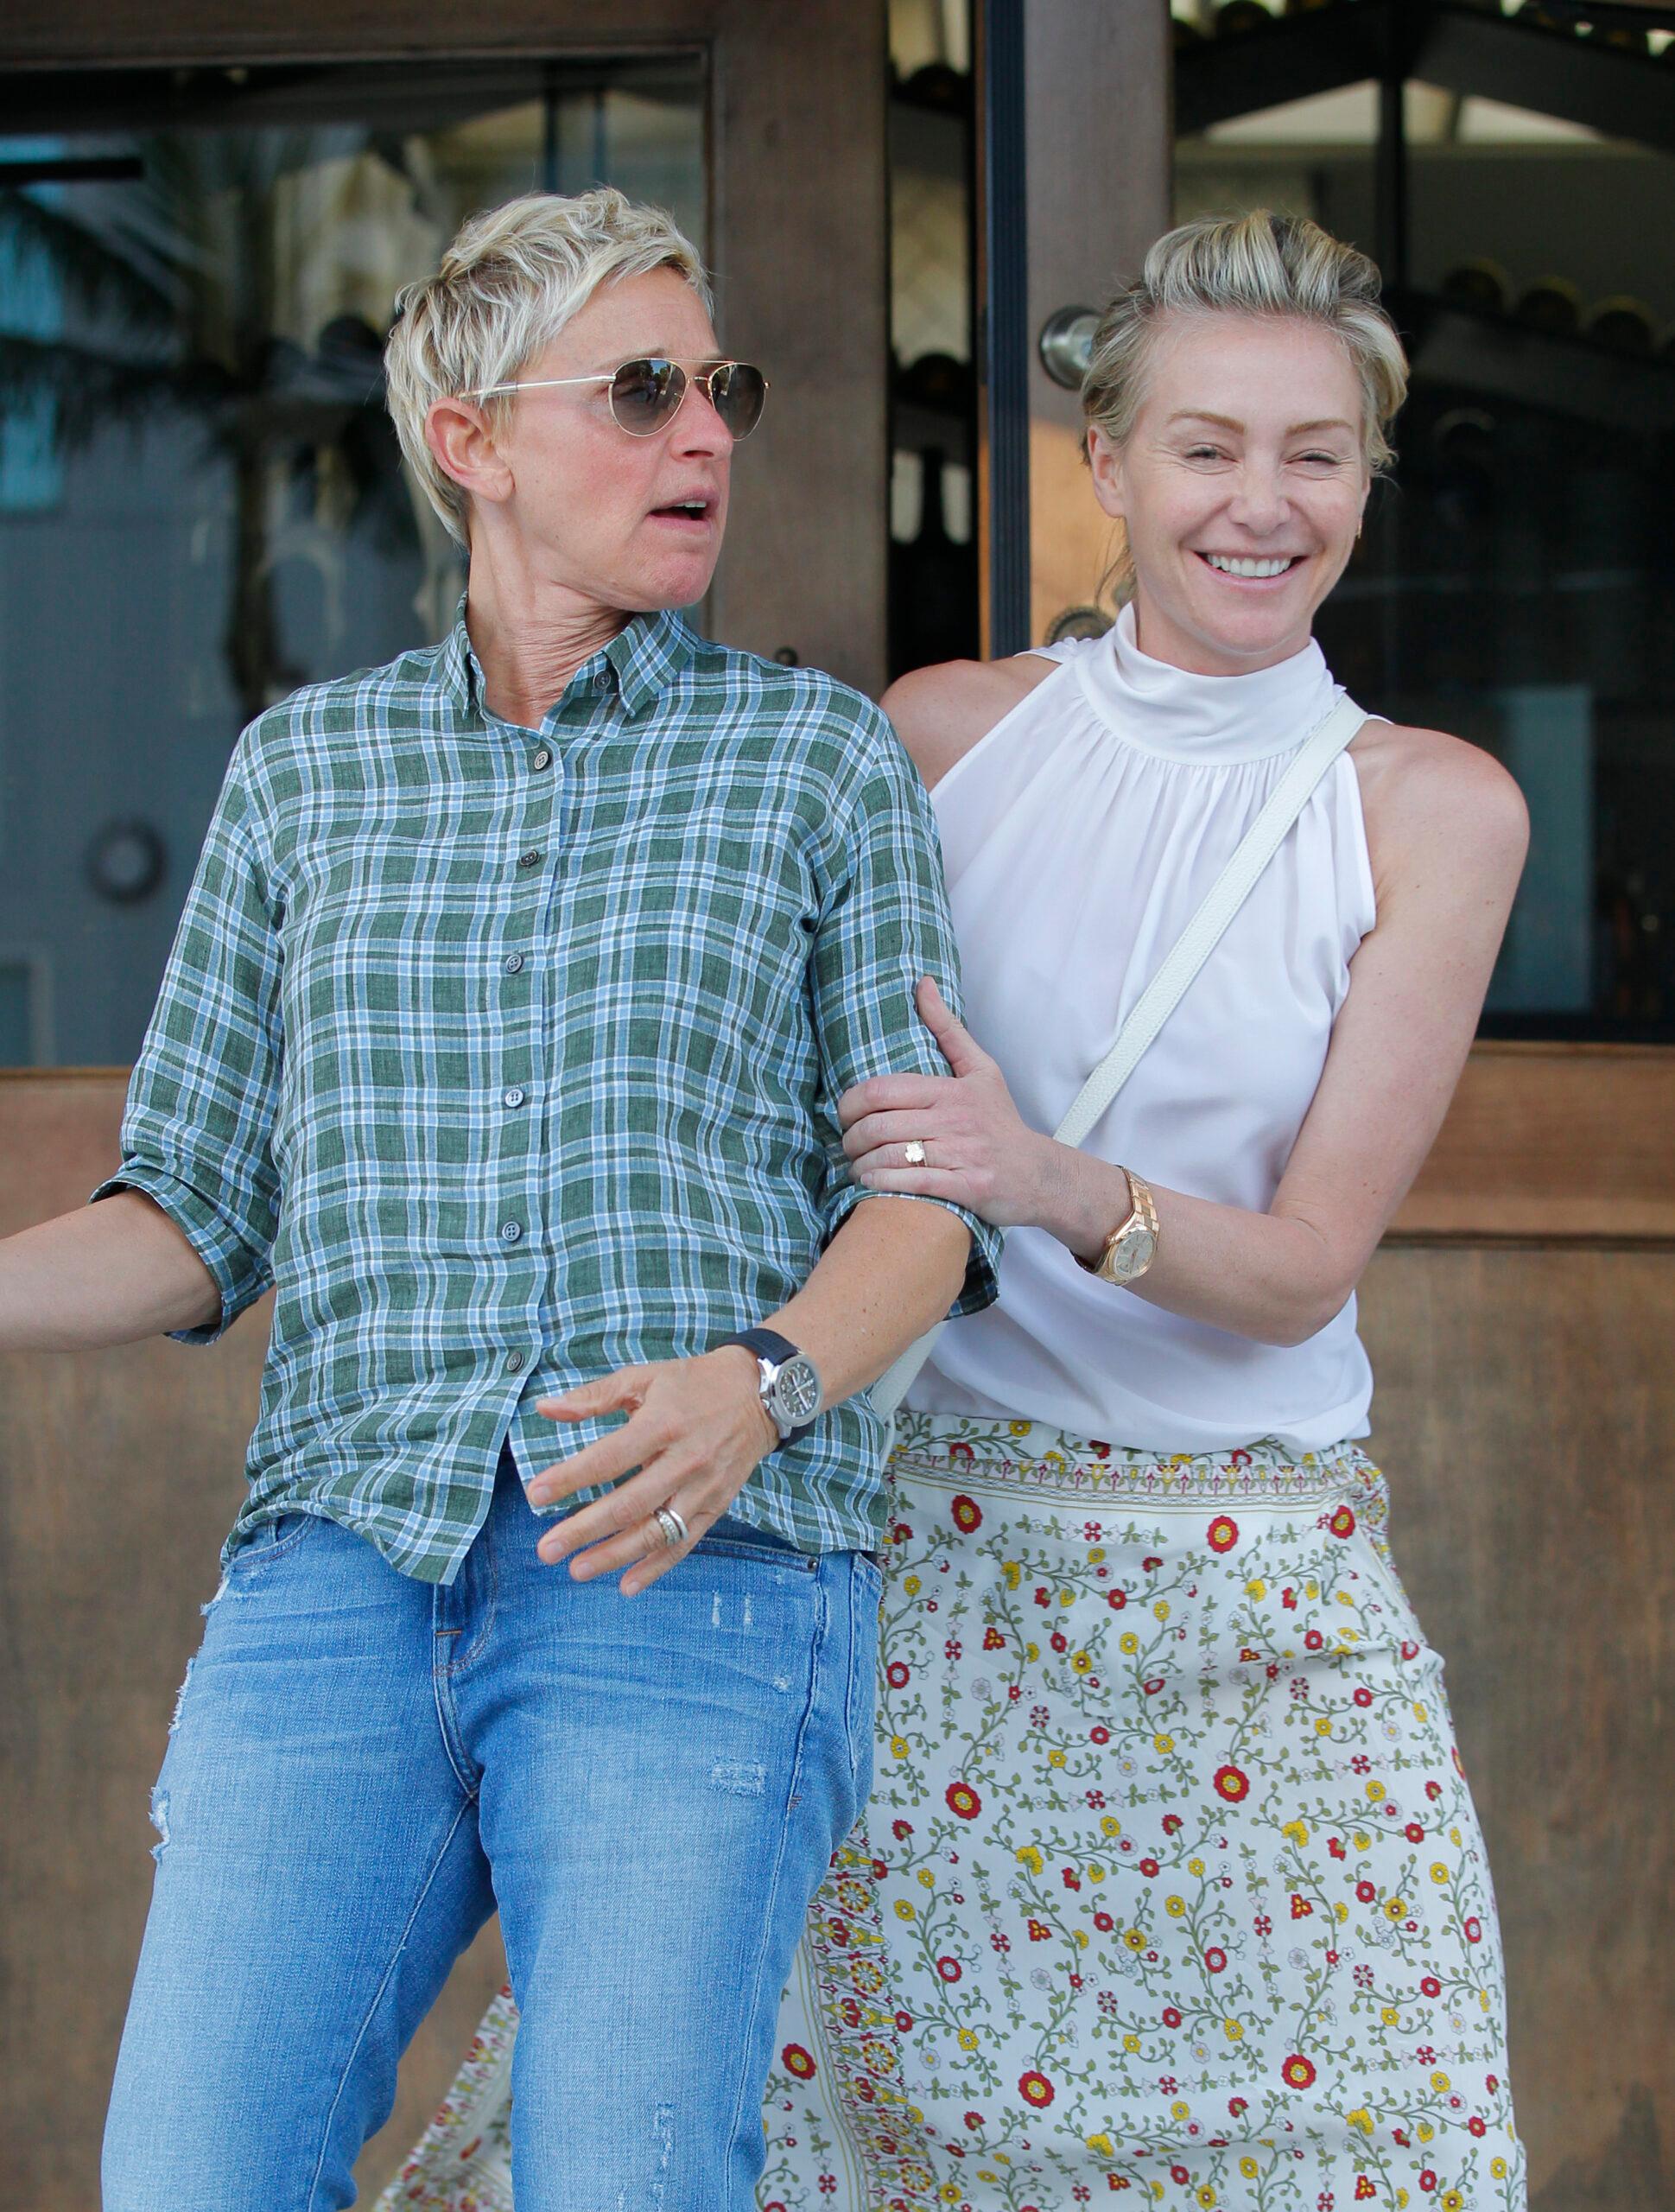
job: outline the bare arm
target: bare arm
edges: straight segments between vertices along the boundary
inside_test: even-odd
[[[1435,733],[1384,728],[1357,741],[1380,919],[1357,953],[1317,1095],[1269,1211],[1258,1213],[1156,1188],[1161,1236],[1157,1262],[1130,1292],[1166,1309],[1259,1341],[1293,1344],[1317,1332],[1343,1305],[1435,1139],[1468,1052],[1523,861],[1528,830],[1522,799],[1511,779],[1485,753]],[[1015,1112],[1000,1071],[930,994],[921,1001],[955,1073],[949,1079],[885,1078],[858,1087],[843,1103],[847,1148],[858,1177],[873,1189],[954,1198],[996,1223],[1041,1226],[1082,1258],[1094,1258],[1131,1203],[1123,1171],[1026,1128]],[[900,1144],[915,1136],[957,1167],[905,1169]]]
[[[992,663],[956,661],[910,671],[889,686],[880,702],[927,785],[930,789],[1031,690],[1052,673],[1054,664],[1038,654],[1025,653]]]
[[[538,1544],[541,1557],[554,1563],[590,1547],[571,1567],[577,1580],[622,1570],[624,1594],[637,1594],[686,1554],[690,1545],[648,1550],[648,1524],[658,1506],[676,1505],[695,1541],[730,1506],[752,1470],[779,1438],[758,1396],[756,1359],[743,1347],[731,1346],[695,1357],[627,1369],[537,1404],[537,1410],[561,1421],[626,1409],[628,1422],[535,1478],[527,1490],[532,1503],[548,1505],[605,1482],[619,1485],[558,1523]],[[966,1225],[940,1205],[861,1204],[847,1217],[800,1291],[775,1315],[761,1317],[815,1360],[827,1406],[835,1405],[878,1378],[901,1352],[947,1313],[961,1289],[972,1239]]]
[[[221,1313],[221,1300],[213,1278],[182,1231],[153,1200],[135,1190],[130,1190],[0,1239],[0,1351],[81,1351],[116,1345],[181,1329],[208,1325]]]

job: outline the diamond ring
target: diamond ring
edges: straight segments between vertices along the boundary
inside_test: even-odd
[[[688,1541],[689,1532],[686,1522],[679,1512],[672,1507],[664,1506],[657,1508],[653,1517],[661,1532],[665,1548],[676,1548]]]

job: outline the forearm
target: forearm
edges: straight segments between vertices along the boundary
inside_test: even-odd
[[[153,1201],[136,1191],[124,1191],[99,1202],[0,1239],[0,1351],[79,1351],[114,1345],[214,1321],[221,1309],[214,1280],[180,1229]]]
[[[1324,1325],[1348,1296],[1357,1273],[1317,1230],[1302,1219],[1217,1204],[1152,1185],[1161,1230],[1155,1260],[1145,1275],[1131,1287],[1110,1287],[1112,1297],[1134,1296],[1169,1311],[1260,1343],[1299,1344]],[[1096,1261],[1111,1231],[1127,1217],[1131,1198],[1123,1169],[1071,1147],[1043,1139],[1035,1224],[1048,1230],[1079,1258]]]
[[[870,1198],[853,1210],[797,1294],[776,1315],[763,1318],[809,1354],[818,1369],[827,1404],[836,1404],[876,1381],[907,1347],[946,1316],[961,1290],[970,1250],[971,1233],[956,1216],[941,1205],[912,1199]]]

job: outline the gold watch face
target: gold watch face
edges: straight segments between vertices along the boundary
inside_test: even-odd
[[[1115,1242],[1107,1252],[1101,1271],[1113,1283],[1126,1283],[1142,1274],[1150,1265],[1155,1253],[1157,1238],[1150,1230],[1136,1224],[1131,1230]]]

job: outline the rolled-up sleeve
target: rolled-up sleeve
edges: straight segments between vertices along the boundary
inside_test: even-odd
[[[836,1105],[845,1090],[877,1075],[922,1073],[946,1077],[949,1070],[914,1003],[917,979],[929,974],[956,1013],[962,1013],[958,963],[948,906],[935,817],[923,784],[881,715],[867,738],[868,767],[848,810],[811,957],[811,982],[822,1077],[819,1118],[828,1164],[821,1210],[826,1241],[869,1192],[848,1179]],[[930,1198],[964,1223],[973,1236],[966,1276],[953,1316],[979,1312],[997,1298],[1000,1233],[964,1207]]]
[[[122,1166],[92,1194],[93,1203],[126,1187],[144,1192],[174,1220],[214,1279],[222,1303],[218,1320],[173,1333],[181,1342],[211,1344],[270,1287],[281,1194],[270,1141],[282,1055],[279,1006],[281,950],[257,810],[251,796],[248,732],[234,751],[192,884],[128,1096],[121,1131]]]

